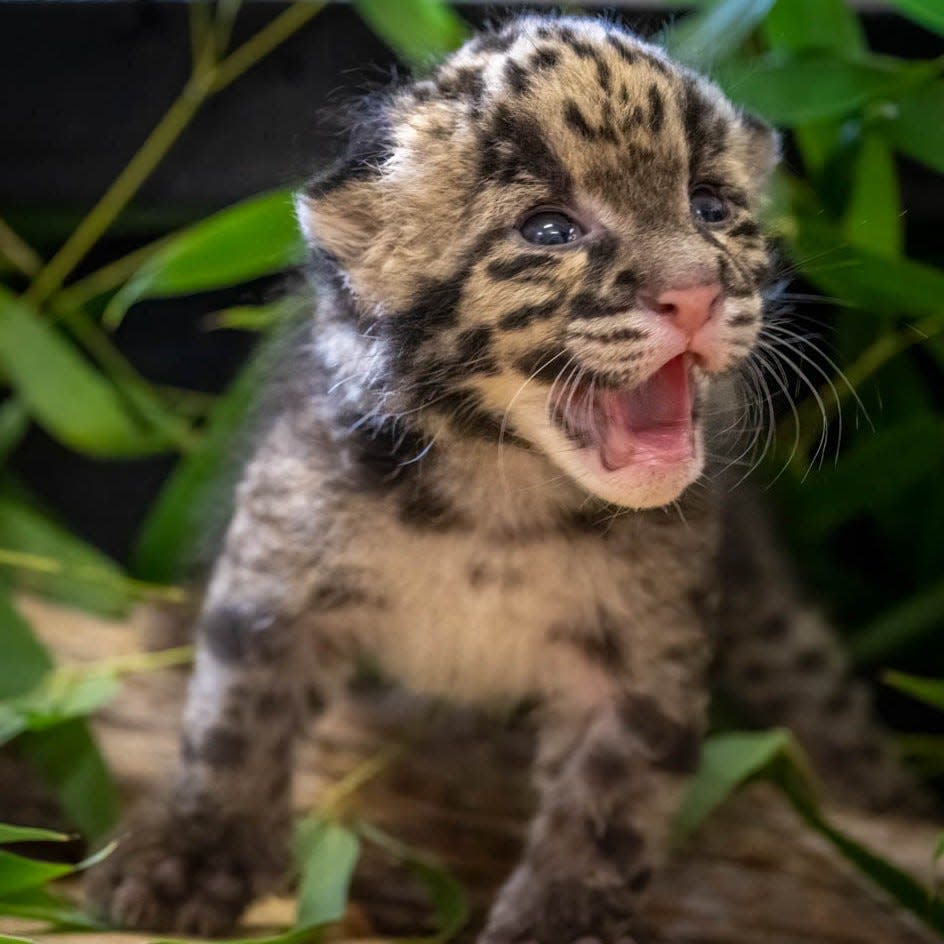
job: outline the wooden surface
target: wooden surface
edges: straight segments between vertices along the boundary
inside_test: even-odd
[[[295,798],[300,809],[312,809],[328,785],[395,740],[405,746],[402,754],[356,796],[358,813],[401,839],[441,857],[468,886],[476,915],[480,915],[497,883],[513,863],[530,803],[526,782],[530,743],[525,733],[504,724],[417,705],[395,695],[371,696],[336,707],[324,718],[303,750]],[[820,839],[808,831],[772,789],[758,784],[729,801],[674,858],[665,874],[655,882],[647,913],[665,943],[682,944],[922,944],[938,939],[910,917],[899,912]],[[177,670],[134,678],[95,723],[103,748],[129,799],[157,786],[171,772],[176,752],[176,730],[186,674]],[[344,933],[350,939],[424,931],[429,919],[417,890],[385,858],[372,853],[362,860]],[[28,599],[23,608],[62,661],[106,657],[141,648],[143,614],[130,626],[105,623]],[[927,879],[937,828],[931,824],[836,811],[839,823],[877,851]],[[293,905],[288,898],[263,901],[251,910],[246,926],[254,931],[290,922]],[[60,944],[93,940],[107,944],[149,940],[133,934],[37,936],[32,925],[0,921],[0,931],[26,934]]]

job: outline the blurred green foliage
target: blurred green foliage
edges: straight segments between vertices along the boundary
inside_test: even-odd
[[[796,157],[776,175],[768,217],[769,230],[784,248],[784,283],[798,275],[826,294],[832,358],[815,353],[789,319],[773,319],[761,355],[768,363],[768,385],[784,403],[759,472],[775,493],[799,560],[849,639],[850,651],[861,664],[906,667],[915,660],[942,670],[932,637],[944,624],[941,534],[944,530],[944,420],[939,407],[944,378],[944,260],[909,258],[898,171],[902,156],[944,173],[944,60],[916,61],[871,53],[856,15],[844,0],[700,0],[662,36],[675,57],[714,76],[733,100],[788,131]],[[60,672],[15,607],[12,590],[21,586],[109,616],[123,616],[136,598],[175,598],[201,512],[259,382],[259,365],[252,360],[228,391],[203,409],[146,380],[114,345],[110,334],[130,307],[145,299],[175,297],[230,286],[293,266],[305,256],[287,191],[259,195],[75,279],[75,270],[116,221],[201,106],[317,15],[322,3],[292,3],[240,47],[229,48],[238,0],[191,4],[192,73],[177,100],[102,198],[51,259],[45,260],[0,219],[0,374],[0,462],[14,452],[33,423],[70,449],[98,460],[175,453],[179,460],[143,525],[129,571],[69,533],[8,469],[0,471],[0,736],[39,764],[75,825],[90,838],[111,826],[118,811],[113,784],[82,718],[113,693],[117,669],[81,676]],[[828,826],[810,796],[794,749],[781,731],[762,735],[729,735],[711,745],[682,815],[689,829],[742,780],[764,775],[780,784],[805,819],[904,903],[941,929],[940,911],[917,885]],[[272,941],[301,940],[341,911],[361,841],[377,842],[411,868],[428,890],[446,939],[465,921],[462,891],[439,868],[368,825],[321,817],[304,823],[299,839],[302,896],[298,927]],[[356,0],[356,11],[411,66],[422,69],[461,41],[469,27],[438,0]],[[39,915],[60,926],[89,927],[89,919],[44,888],[52,874],[3,852],[0,876],[0,912]],[[281,303],[217,313],[217,324],[267,332],[292,305]],[[897,9],[925,29],[944,35],[944,10],[938,0],[896,0]],[[944,741],[915,735],[910,741],[925,770],[944,770]],[[3,877],[33,876],[16,894],[4,895]],[[880,557],[867,564],[849,556],[864,547]],[[919,691],[939,697],[941,683],[925,680]],[[917,684],[894,676],[897,686],[915,693]],[[0,843],[17,838],[0,827]]]

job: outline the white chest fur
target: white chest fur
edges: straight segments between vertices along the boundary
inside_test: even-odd
[[[553,628],[562,626],[594,632],[601,607],[629,619],[626,589],[631,577],[627,564],[614,558],[600,540],[558,537],[501,544],[469,534],[405,533],[401,530],[387,547],[374,546],[371,557],[384,603],[380,626],[366,627],[371,651],[377,654],[387,671],[415,691],[470,700],[517,698],[545,687],[550,666],[547,640]]]

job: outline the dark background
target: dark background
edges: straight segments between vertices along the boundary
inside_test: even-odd
[[[187,79],[190,59],[186,4],[172,2],[0,2],[0,76],[5,93],[0,115],[0,214],[43,254],[53,251],[133,154]],[[160,235],[260,190],[298,182],[330,159],[339,143],[332,117],[358,91],[387,82],[395,72],[394,56],[345,3],[330,5],[286,44],[206,105],[114,229],[84,264],[87,270]],[[122,561],[126,559],[137,527],[175,458],[100,462],[75,455],[34,427],[14,458],[14,470],[80,535]],[[116,336],[121,348],[146,377],[159,382],[213,392],[223,389],[255,341],[252,333],[207,330],[206,315],[228,304],[255,302],[278,293],[280,280],[266,280],[234,291],[181,300],[142,303],[131,310]],[[944,179],[917,165],[900,160],[909,255],[943,262]],[[865,24],[872,49],[909,58],[930,58],[941,53],[939,38],[888,12],[866,12]],[[282,3],[248,2],[239,13],[235,40],[250,34],[282,8]],[[664,10],[635,8],[619,15],[643,34],[655,33],[668,17]],[[866,569],[883,566],[881,551],[850,536],[849,565]],[[798,305],[798,324],[820,323],[821,344],[829,351],[830,308]],[[474,24],[516,8],[459,4],[459,14]]]

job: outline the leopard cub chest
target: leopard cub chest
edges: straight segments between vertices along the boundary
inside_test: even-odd
[[[614,558],[600,542],[549,536],[526,540],[493,540],[478,534],[461,536],[411,534],[383,557],[379,582],[389,603],[384,626],[376,632],[374,649],[386,669],[415,691],[470,700],[514,699],[540,691],[548,684],[547,673],[553,670],[548,645],[562,625],[584,626],[593,633],[601,608],[627,615],[626,589],[633,576],[624,562]]]

